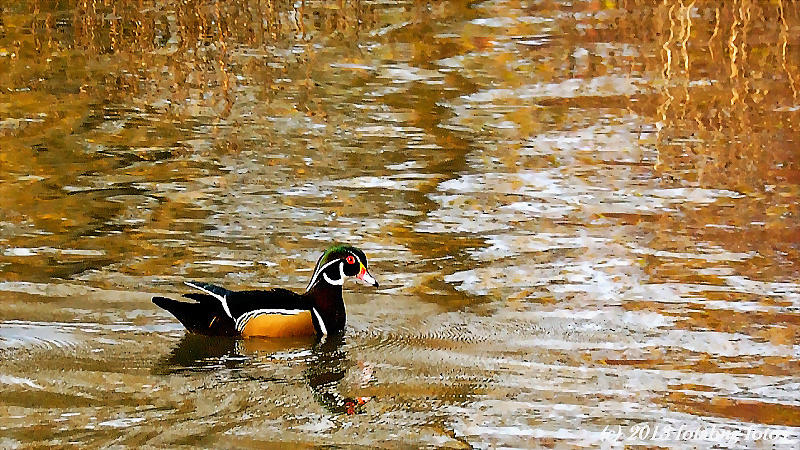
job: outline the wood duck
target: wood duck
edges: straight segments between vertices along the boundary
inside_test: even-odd
[[[232,291],[211,284],[193,281],[184,283],[202,292],[183,294],[194,302],[178,301],[163,297],[155,297],[151,300],[158,306],[170,312],[191,332],[207,335],[254,337],[288,337],[337,334],[344,330],[346,316],[342,293],[342,287],[346,278],[353,277],[364,284],[377,287],[378,283],[368,271],[367,258],[361,249],[345,245],[337,245],[326,250],[318,260],[310,281],[304,293],[300,294],[281,288],[266,290]]]

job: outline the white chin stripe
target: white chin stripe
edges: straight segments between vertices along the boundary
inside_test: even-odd
[[[323,272],[322,274],[325,281],[332,285],[337,285],[342,286],[344,283],[345,278],[344,269],[344,264],[342,261],[339,266],[340,277],[338,280],[334,280],[327,276],[327,274]]]
[[[339,286],[343,285],[344,281],[343,277],[342,279],[334,280],[328,277],[327,274],[323,273],[322,275],[326,282],[332,285],[339,285]]]

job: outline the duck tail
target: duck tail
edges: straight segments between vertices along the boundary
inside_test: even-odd
[[[207,335],[226,336],[234,336],[238,334],[235,326],[235,322],[220,309],[211,307],[214,303],[205,301],[191,302],[178,301],[164,297],[153,297],[152,302],[162,308],[168,311],[180,321],[188,331],[195,333]],[[192,295],[193,299],[198,295]]]

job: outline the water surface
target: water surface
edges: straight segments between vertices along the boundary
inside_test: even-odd
[[[560,1],[414,2],[144,1],[7,1],[0,11],[0,446],[177,446],[262,448],[271,443],[429,447],[583,447],[633,445],[756,447],[771,444],[793,448],[800,432],[799,378],[800,274],[800,5],[793,1]],[[341,339],[310,341],[211,340],[187,335],[170,315],[149,302],[152,294],[180,296],[187,278],[238,288],[286,287],[302,290],[319,253],[336,240],[364,248],[381,288],[345,286],[349,328]],[[785,433],[788,441],[744,438],[735,441],[616,439],[603,432],[645,425]]]

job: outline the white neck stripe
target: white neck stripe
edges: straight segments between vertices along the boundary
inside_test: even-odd
[[[312,278],[307,287],[306,292],[307,292],[313,287],[316,282],[318,278],[320,273],[321,273],[330,266],[334,264],[340,260],[336,259],[327,263],[321,267],[313,274]],[[324,273],[322,274],[325,275]]]
[[[312,307],[311,311],[312,311],[318,321],[320,330],[323,336],[327,336],[328,332],[323,320],[322,319],[321,315],[319,313],[316,309]]]

